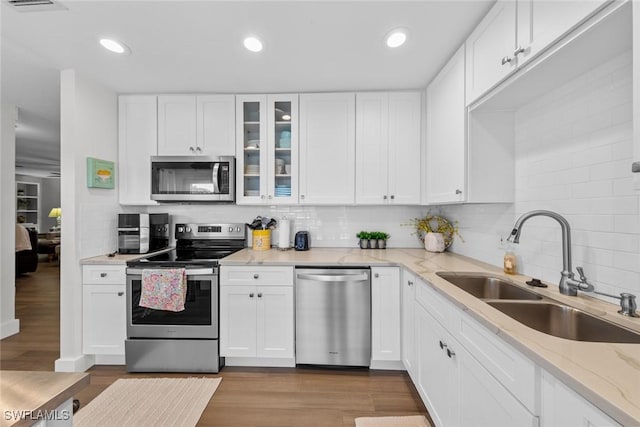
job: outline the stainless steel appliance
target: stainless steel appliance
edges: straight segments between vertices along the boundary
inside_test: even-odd
[[[118,214],[118,252],[125,254],[140,254],[162,249],[169,247],[169,215],[165,213],[159,213],[157,214]]]
[[[218,372],[225,360],[219,357],[219,295],[218,260],[245,247],[245,224],[175,224],[176,249],[163,254],[127,263],[127,339],[125,343],[125,354],[127,370],[131,372]],[[139,307],[142,283],[142,273],[144,269],[161,269],[166,268],[186,268],[187,291],[184,311],[175,312]]]
[[[149,214],[118,214],[118,253],[129,254],[147,253],[149,250],[149,240],[150,234],[149,225]]]
[[[222,202],[233,203],[235,199],[235,157],[229,156],[212,157],[200,156],[152,156],[151,161],[151,200],[174,202]]]
[[[296,363],[303,364],[353,366],[370,366],[371,356],[371,289],[370,272],[369,268],[345,269],[297,268],[296,272]]]

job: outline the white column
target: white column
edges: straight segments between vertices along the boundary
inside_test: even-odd
[[[0,141],[0,198],[1,202],[0,217],[0,339],[15,334],[19,332],[19,321],[15,317],[15,211],[16,207],[15,170],[15,126],[17,119],[17,108],[13,105],[3,104],[1,108]]]

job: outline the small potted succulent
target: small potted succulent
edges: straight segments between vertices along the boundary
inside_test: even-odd
[[[386,249],[386,242],[390,237],[390,235],[384,232],[376,232],[377,248],[380,249]]]
[[[365,231],[360,231],[360,232],[356,234],[356,236],[359,240],[359,247],[362,249],[367,249],[371,248],[371,235],[372,233]]]

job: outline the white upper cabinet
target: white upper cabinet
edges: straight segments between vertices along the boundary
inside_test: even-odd
[[[466,120],[465,95],[465,62],[464,45],[454,55],[427,88],[426,125],[427,136],[426,140],[425,167],[426,180],[425,203],[430,204],[456,202],[464,201],[466,191],[465,186]]]
[[[518,66],[527,61],[601,7],[610,0],[592,0],[586,1],[564,0],[517,0],[517,41],[518,45],[515,52],[519,52]]]
[[[467,77],[467,105],[472,103],[496,85],[511,73],[551,45],[557,40],[611,0],[576,1],[568,0],[553,1],[549,0],[499,0],[475,29],[466,41]]]
[[[210,156],[232,156],[236,155],[235,137],[235,95],[203,95],[196,98],[197,107],[196,130],[196,152]]]
[[[151,172],[150,157],[157,154],[157,97],[145,95],[128,95],[119,97],[119,110],[118,173],[117,178],[119,189],[119,202],[124,205],[154,205],[158,203],[150,199],[151,185]]]
[[[355,93],[324,93],[320,94],[300,94],[300,153],[299,174],[300,192],[299,200],[301,204],[353,204],[355,195]]]
[[[216,156],[221,155],[235,155],[235,97],[231,95],[207,95],[203,96],[187,95],[160,95],[158,99],[158,155],[177,155],[181,156],[198,155]]]
[[[356,204],[420,204],[420,150],[421,146],[420,129],[421,94],[417,92],[402,92],[398,93],[377,92],[375,93],[356,93]]]
[[[516,2],[512,0],[499,0],[492,8],[472,33],[466,41],[467,91],[467,105],[472,102],[500,81],[515,69],[515,62],[512,57],[516,47]]]
[[[236,141],[237,161],[237,204],[296,204],[298,199],[298,94],[280,94],[278,95],[244,95],[236,97],[237,135]]]
[[[196,141],[196,122],[197,118],[196,114],[197,106],[195,96],[187,95],[162,95],[158,97],[158,155],[195,155],[197,146]]]

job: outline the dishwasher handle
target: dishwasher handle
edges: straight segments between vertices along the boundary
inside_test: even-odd
[[[368,280],[368,276],[366,273],[356,274],[326,275],[328,274],[308,274],[298,273],[296,278],[301,279],[310,280],[322,282],[356,282],[361,281]]]

